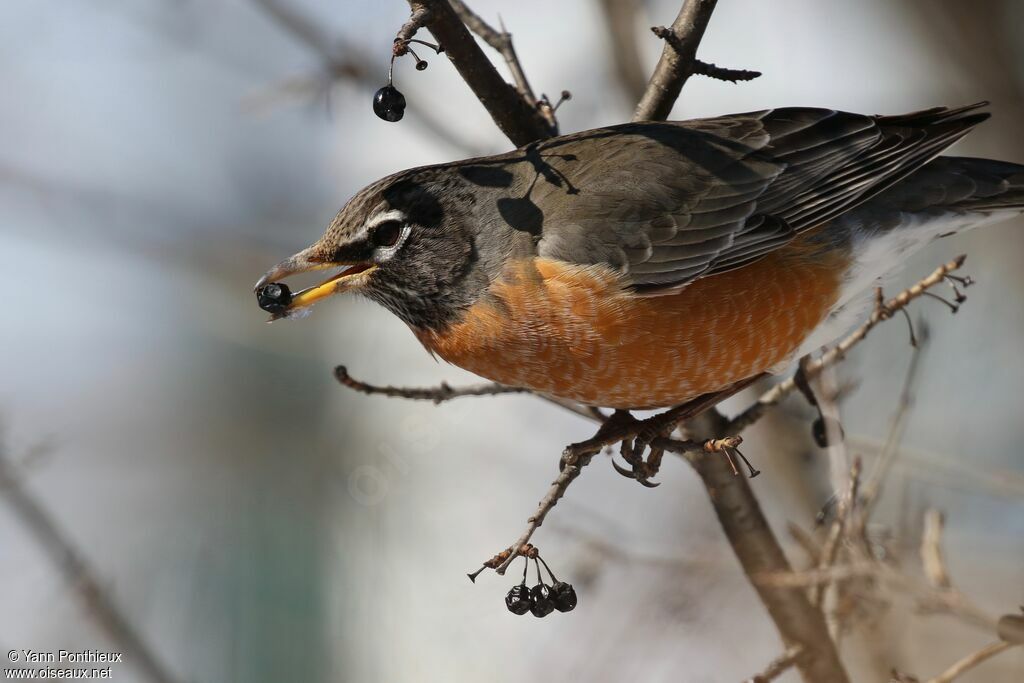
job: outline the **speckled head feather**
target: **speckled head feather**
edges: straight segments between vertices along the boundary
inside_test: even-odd
[[[435,329],[449,324],[478,299],[496,274],[501,258],[509,249],[509,233],[491,229],[481,230],[477,210],[479,195],[457,171],[457,167],[432,166],[408,170],[387,177],[363,189],[342,208],[330,224],[324,235],[312,248],[324,262],[337,263],[372,262],[376,267],[358,291],[387,308],[414,328]],[[392,221],[399,225],[396,244],[383,246],[375,237],[377,231]]]

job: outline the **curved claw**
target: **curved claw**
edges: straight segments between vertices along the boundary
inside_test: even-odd
[[[646,479],[638,479],[639,483],[648,488],[655,488],[660,486],[660,482],[652,482]]]
[[[621,475],[627,478],[634,479],[636,478],[635,472],[633,470],[627,469],[621,466],[613,459],[611,460],[614,469]]]

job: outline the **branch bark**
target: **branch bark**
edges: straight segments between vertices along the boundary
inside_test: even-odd
[[[763,512],[747,478],[734,475],[724,458],[704,457],[692,462],[706,489],[717,517],[742,568],[778,629],[786,648],[801,648],[793,663],[805,681],[816,683],[846,683],[848,679],[828,630],[823,613],[812,605],[805,592],[799,589],[782,588],[753,581],[752,578],[764,572],[790,572],[791,567]],[[700,437],[710,432],[721,434],[727,422],[717,411],[708,411],[702,425],[690,425],[701,430]]]
[[[694,73],[697,50],[718,0],[686,0],[671,27],[667,30],[673,39],[665,38],[663,52],[633,115],[633,121],[666,120],[687,79]]]
[[[408,0],[413,13],[420,13],[420,23],[430,30],[456,69],[489,113],[497,126],[517,147],[552,136],[555,132],[537,107],[531,106],[515,87],[506,82],[485,55],[451,5],[445,0]]]

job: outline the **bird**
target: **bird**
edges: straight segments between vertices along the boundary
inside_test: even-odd
[[[588,405],[631,411],[676,405],[768,373],[781,373],[792,361],[837,338],[855,325],[870,305],[872,285],[901,266],[910,254],[936,239],[1024,213],[1024,166],[1003,161],[939,155],[989,116],[984,102],[961,107],[938,107],[901,115],[865,115],[821,108],[780,108],[685,121],[625,123],[536,141],[508,153],[414,168],[393,174],[359,191],[337,214],[319,240],[271,268],[256,284],[260,304],[274,319],[292,317],[328,296],[351,291],[377,302],[401,319],[430,354],[494,382]],[[300,272],[337,268],[327,280],[292,294],[282,279]]]

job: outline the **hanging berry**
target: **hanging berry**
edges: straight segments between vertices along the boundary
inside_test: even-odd
[[[533,600],[530,589],[526,585],[526,576],[528,565],[527,559],[522,582],[518,585],[514,586],[507,594],[505,600],[507,609],[514,614],[519,615],[523,615],[533,608]]]
[[[403,118],[406,105],[406,101],[404,95],[390,84],[376,91],[373,100],[373,111],[380,118],[386,121],[393,122],[397,122]]]
[[[404,95],[393,85],[393,73],[395,58],[410,53],[416,61],[415,66],[416,70],[423,71],[428,67],[428,62],[422,59],[410,48],[410,44],[415,42],[429,47],[439,54],[443,51],[442,47],[416,39],[402,41],[396,40],[389,67],[388,80],[387,85],[377,90],[373,98],[373,110],[376,116],[388,122],[397,122],[404,117],[406,102]]]

